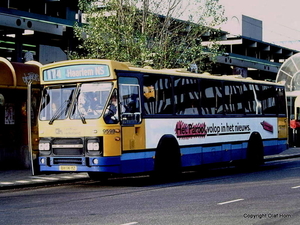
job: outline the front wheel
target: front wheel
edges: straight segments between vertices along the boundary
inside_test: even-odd
[[[99,181],[103,182],[107,181],[110,175],[111,174],[105,173],[93,172],[89,172],[88,174],[90,178],[91,179],[95,181]]]

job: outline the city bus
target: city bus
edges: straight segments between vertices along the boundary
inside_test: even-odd
[[[287,149],[287,137],[288,131],[287,122],[285,89],[282,85],[270,82],[254,80],[237,76],[221,76],[206,74],[198,74],[178,69],[157,70],[150,68],[138,68],[125,63],[109,60],[84,59],[58,62],[41,66],[40,82],[43,87],[39,115],[39,164],[41,172],[87,172],[92,178],[110,175],[121,175],[143,173],[156,174],[170,176],[188,168],[217,163],[239,162],[250,166],[262,164],[264,156],[279,153]]]

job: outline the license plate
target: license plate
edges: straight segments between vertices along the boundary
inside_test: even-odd
[[[77,166],[59,166],[59,170],[62,171],[77,171]]]

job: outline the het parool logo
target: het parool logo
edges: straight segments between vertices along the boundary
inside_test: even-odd
[[[184,123],[183,121],[179,121],[176,123],[175,132],[176,136],[180,139],[199,138],[204,138],[207,136],[223,135],[236,134],[246,134],[250,133],[251,129],[249,124],[245,124],[245,125],[237,123],[238,124],[231,124],[229,123],[217,125],[214,123],[208,126],[205,122],[203,123]]]

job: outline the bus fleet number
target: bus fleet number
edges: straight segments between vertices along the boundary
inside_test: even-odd
[[[115,129],[103,129],[103,134],[115,134]]]

